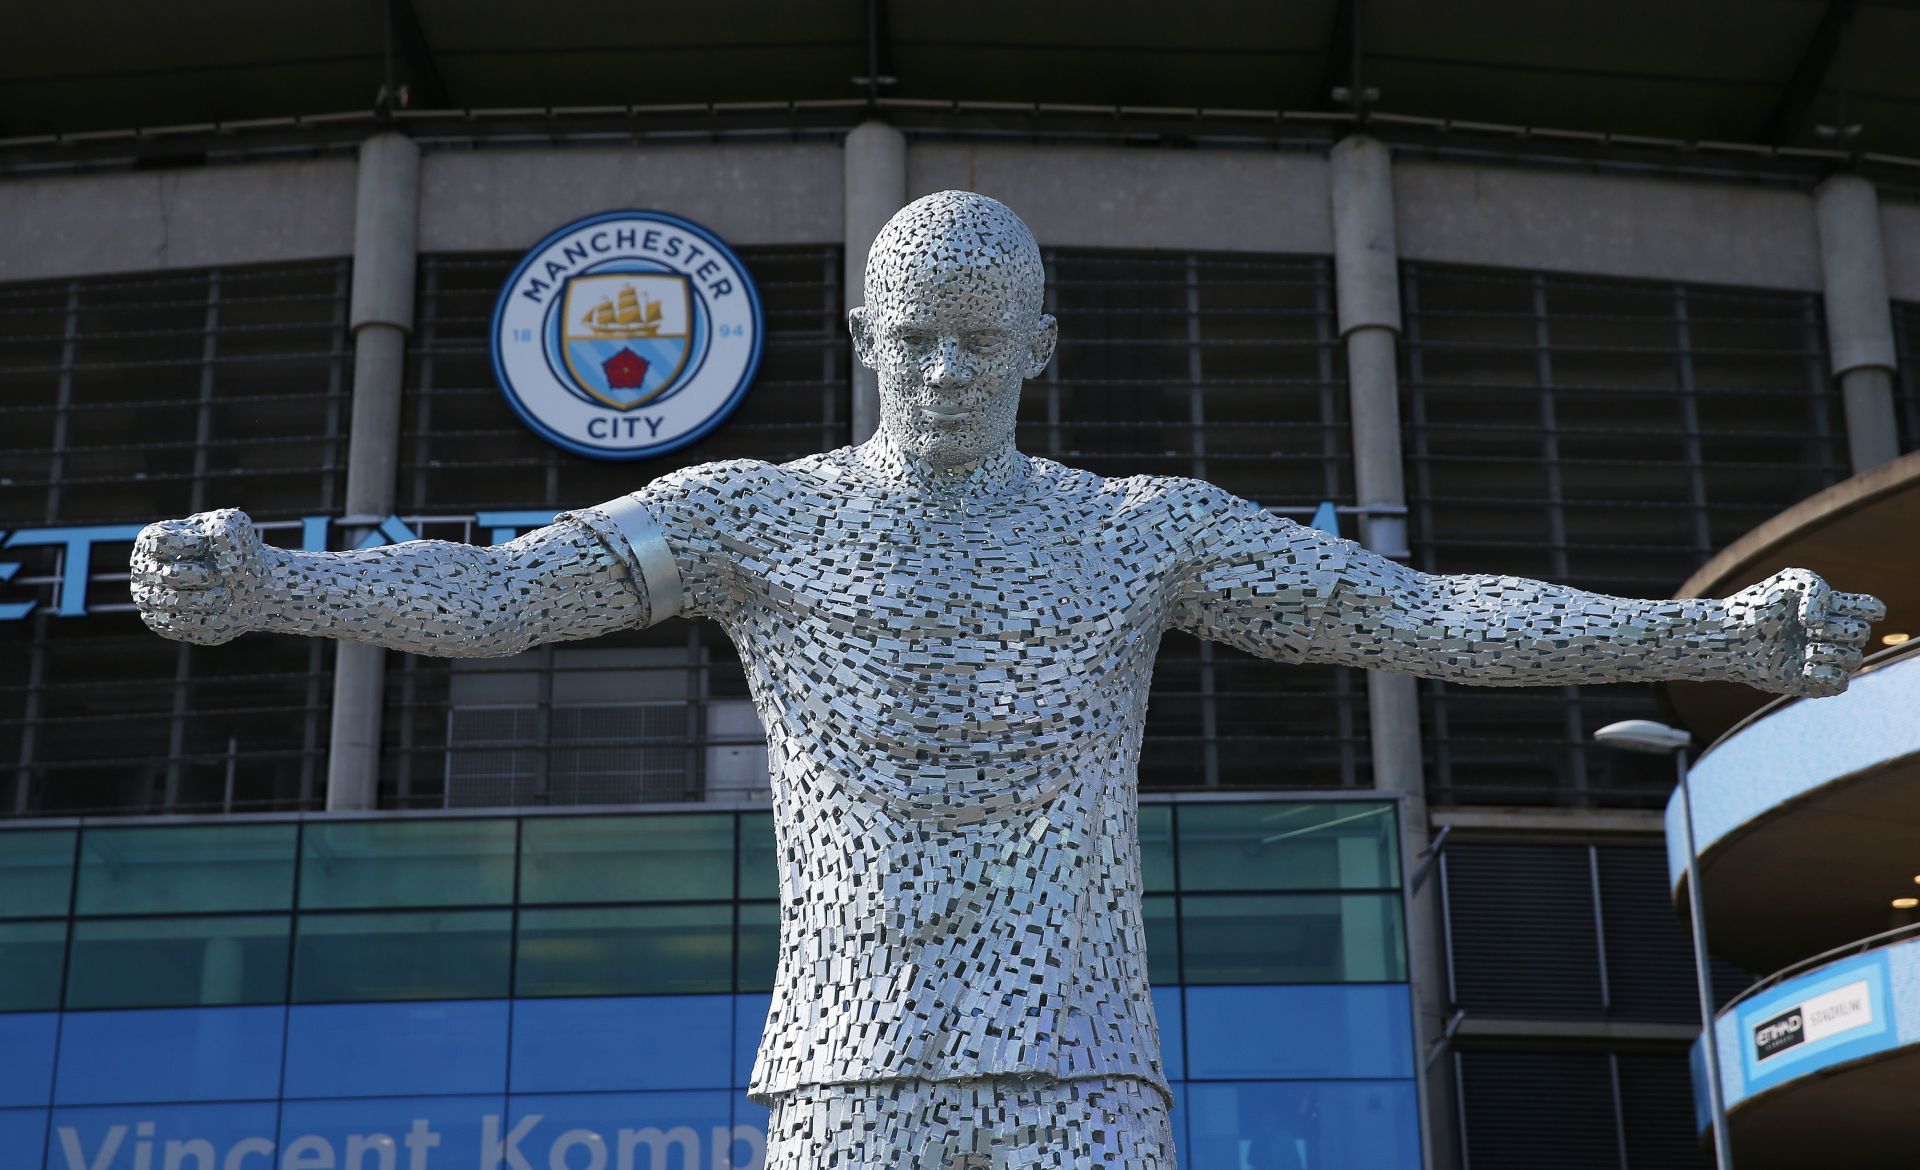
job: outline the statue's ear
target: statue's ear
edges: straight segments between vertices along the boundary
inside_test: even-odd
[[[1043,314],[1039,319],[1030,337],[1029,361],[1024,376],[1029,379],[1039,377],[1045,370],[1052,358],[1058,339],[1058,322],[1051,314]]]
[[[876,345],[867,311],[864,306],[851,308],[848,314],[848,324],[856,357],[860,363],[868,367],[877,369],[875,353]]]

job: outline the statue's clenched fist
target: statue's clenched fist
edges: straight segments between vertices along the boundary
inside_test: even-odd
[[[1742,681],[1775,693],[1809,696],[1833,695],[1843,692],[1861,660],[1871,624],[1885,617],[1885,604],[1871,595],[1833,591],[1819,576],[1805,569],[1788,568],[1731,596],[1726,603],[1731,617],[1748,631],[1749,669]]]
[[[156,632],[174,640],[217,646],[257,627],[264,584],[272,572],[269,555],[247,515],[235,509],[222,509],[149,525],[137,535],[130,565],[132,594],[145,625]]]

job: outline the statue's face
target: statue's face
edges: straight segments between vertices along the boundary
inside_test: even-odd
[[[963,193],[942,193],[917,202],[895,216],[877,240],[869,263],[868,304],[850,315],[857,351],[878,375],[882,427],[911,456],[943,469],[967,466],[1012,446],[1021,382],[1042,372],[1051,356],[1055,332],[1054,319],[1039,312],[1043,283],[1037,249],[1024,225],[999,203]]]

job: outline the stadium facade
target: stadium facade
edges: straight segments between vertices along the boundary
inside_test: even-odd
[[[764,744],[729,644],[717,626],[688,621],[499,660],[440,661],[271,635],[198,649],[144,631],[125,594],[127,544],[148,520],[237,505],[287,547],[346,549],[422,536],[492,543],[691,463],[744,456],[778,461],[845,444],[872,427],[873,387],[852,364],[844,326],[873,232],[904,201],[941,188],[979,189],[1015,207],[1043,245],[1061,348],[1023,402],[1022,448],[1102,473],[1190,474],[1433,571],[1506,571],[1631,596],[1673,596],[1722,551],[1806,499],[1888,475],[1920,438],[1920,170],[1892,155],[1648,132],[1644,108],[1562,100],[1567,128],[1455,118],[1444,94],[1371,110],[1344,48],[1321,58],[1354,100],[1301,114],[1219,107],[1199,72],[1152,106],[904,97],[915,58],[861,38],[864,97],[670,106],[535,102],[317,117],[257,94],[219,121],[132,131],[78,99],[0,152],[0,761],[0,1162],[55,1167],[751,1166],[765,1119],[742,1095],[775,950]],[[1593,748],[1599,725],[1677,710],[1708,739],[1759,703],[1620,686],[1479,690],[1333,668],[1273,666],[1174,634],[1162,646],[1141,770],[1153,975],[1185,1166],[1666,1168],[1702,1164],[1688,1068],[1699,1016],[1662,828],[1672,765]],[[543,440],[502,396],[488,339],[503,283],[532,246],[568,222],[620,208],[670,212],[724,239],[755,282],[766,321],[758,374],[736,410],[691,446],[636,462],[590,459]],[[1716,942],[1723,999],[1764,973],[1876,932],[1873,923],[1776,947]],[[417,42],[388,40],[416,92],[468,84]],[[1846,588],[1889,591],[1900,574],[1804,556]],[[1709,926],[1765,918],[1709,888]],[[1760,576],[1755,553],[1711,579],[1723,593]],[[757,57],[724,44],[702,50],[746,73]],[[1882,634],[1920,625],[1898,594]],[[1790,141],[1815,121],[1809,99],[1793,98]],[[1702,758],[1709,770],[1776,713]],[[1775,744],[1737,774],[1783,766]],[[1724,835],[1758,814],[1726,805]],[[1029,75],[1027,94],[1075,93]]]

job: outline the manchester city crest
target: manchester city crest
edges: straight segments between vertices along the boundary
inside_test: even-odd
[[[744,267],[723,241],[699,224],[658,211],[622,211],[590,216],[555,231],[528,252],[505,284],[496,305],[491,340],[496,376],[512,408],[535,432],[564,449],[600,459],[633,459],[656,455],[693,443],[719,425],[745,395],[760,362],[764,325],[758,293]]]

